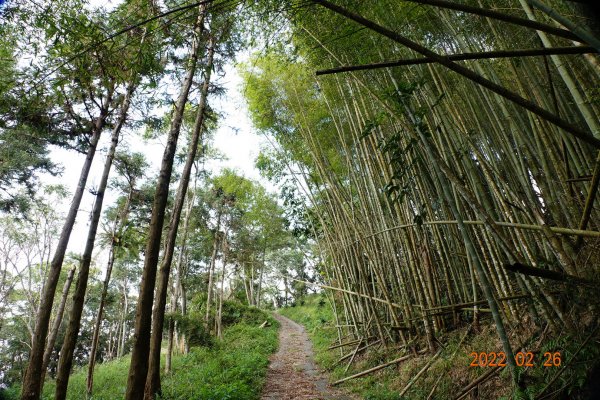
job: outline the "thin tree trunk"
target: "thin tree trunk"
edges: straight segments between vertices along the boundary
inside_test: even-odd
[[[65,306],[67,301],[69,289],[73,280],[76,267],[72,267],[69,271],[66,280],[64,284],[60,303],[56,315],[51,332],[48,338],[43,360],[42,374],[40,391],[43,390],[44,381],[48,366],[54,347],[58,333],[61,324]]]
[[[266,248],[263,248],[262,259],[261,267],[259,273],[259,279],[256,298],[256,306],[260,308],[261,298],[262,283],[263,279],[263,274],[265,266],[265,258]]]
[[[119,140],[120,132],[126,120],[131,96],[136,85],[132,82],[128,88],[122,105],[117,125],[114,127],[109,150],[106,158],[102,175],[96,195],[86,243],[75,289],[69,322],[60,354],[56,381],[55,400],[65,400],[67,393],[68,383],[72,365],[73,357],[79,331],[87,286],[89,273],[95,241],[103,206],[104,196],[108,183],[110,172]]]
[[[93,377],[100,331],[103,314],[108,288],[115,259],[116,237],[116,232],[120,231],[126,222],[129,209],[134,190],[133,186],[130,186],[129,193],[126,202],[120,216],[115,220],[109,253],[109,257],[98,310],[97,312],[92,339],[87,377],[87,396],[90,397],[93,391]],[[127,96],[123,105],[124,113],[128,112],[124,108],[129,108],[131,94],[133,91],[133,86],[131,86],[131,91],[128,91]],[[116,342],[120,345],[119,335]],[[117,354],[119,351],[120,346],[117,346]],[[122,114],[124,120],[125,114]]]
[[[206,313],[205,316],[205,324],[208,330],[209,326],[210,310],[213,292],[212,288],[213,284],[213,279],[214,271],[216,260],[218,253],[218,249],[220,238],[220,232],[222,213],[221,207],[219,207],[217,219],[217,224],[215,232],[215,236],[213,246],[213,251],[210,264],[209,265],[209,277],[207,291]],[[221,198],[216,201],[221,201]]]
[[[194,30],[194,36],[186,73],[175,107],[168,137],[162,160],[160,174],[157,180],[150,225],[146,247],[144,265],[136,312],[134,339],[125,400],[141,400],[144,396],[145,383],[148,372],[149,353],[153,299],[165,211],[168,199],[169,187],[177,144],[183,118],[183,114],[195,73],[199,55],[205,10],[205,6],[201,4]]]
[[[222,324],[222,311],[224,296],[224,284],[228,252],[227,232],[225,232],[222,243],[222,253],[223,255],[220,288],[220,292],[218,308],[216,320],[216,333],[218,338],[222,340],[223,339]]]
[[[39,309],[37,314],[34,333],[32,339],[32,346],[29,357],[29,363],[23,381],[21,400],[38,400],[40,396],[42,372],[43,356],[55,292],[70,236],[74,225],[77,213],[83,194],[98,142],[107,117],[112,96],[112,90],[110,90],[99,116],[96,120],[85,159],[74,195],[50,266],[41,297]]]
[[[119,339],[120,343],[118,347],[117,356],[119,358],[123,356],[125,352],[125,344],[127,337],[127,324],[128,302],[127,286],[128,285],[124,284],[123,289],[124,289],[123,296],[123,307],[121,321],[121,336]]]
[[[168,284],[180,220],[189,184],[192,169],[196,156],[202,133],[206,110],[208,92],[213,65],[214,47],[214,37],[211,32],[208,49],[204,83],[201,90],[201,97],[198,106],[196,118],[186,160],[177,192],[174,207],[172,212],[166,244],[160,269],[158,283],[155,296],[155,304],[153,312],[152,331],[149,364],[144,397],[147,400],[153,400],[156,394],[161,394],[160,373],[160,357]]]

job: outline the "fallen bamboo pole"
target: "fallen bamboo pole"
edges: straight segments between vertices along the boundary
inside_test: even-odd
[[[331,370],[340,363],[345,360],[352,356],[352,352],[349,353],[343,356],[330,366],[326,370]],[[367,344],[356,351],[357,354],[365,350],[369,347],[380,343],[381,341],[379,338],[377,341]]]
[[[467,395],[469,394],[469,392],[481,383],[482,383],[497,373],[502,367],[495,367],[475,380],[466,387],[455,399],[455,400],[459,400],[463,398]]]
[[[399,363],[414,356],[411,354],[396,359],[380,365],[361,372],[339,380],[332,383],[332,386],[338,385],[349,380],[364,376],[382,369]],[[422,354],[426,352],[426,350],[422,350],[417,353]]]
[[[473,326],[474,325],[469,325],[464,335],[450,357],[447,361],[448,363],[452,362],[454,358],[461,348],[462,345],[466,339],[469,335]],[[440,374],[440,375],[433,386],[427,398],[427,400],[429,400],[433,395],[437,387],[437,386],[444,375],[445,374]]]
[[[408,383],[404,388],[399,394],[398,397],[401,398],[410,388],[431,366],[434,362],[440,355],[442,351],[442,349],[440,349],[426,364]]]
[[[345,368],[344,373],[345,375],[348,371],[348,370],[354,359],[363,341],[363,338],[361,338],[361,339],[357,345],[356,345],[355,349],[352,353],[352,355],[348,363]]]
[[[391,361],[369,369],[361,372],[339,380],[332,383],[332,386],[335,386],[349,380],[364,376],[382,369],[395,364],[399,363],[408,359],[412,357],[412,355],[407,355],[402,357],[401,357]]]
[[[360,339],[355,340],[348,342],[342,343],[334,345],[328,347],[328,350],[332,350],[337,348],[342,347],[353,345],[357,343],[362,341],[363,340],[362,338]]]

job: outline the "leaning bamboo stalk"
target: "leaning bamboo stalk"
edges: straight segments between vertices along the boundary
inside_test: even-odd
[[[577,37],[575,33],[559,28],[554,27],[534,21],[530,21],[526,19],[506,14],[496,11],[443,0],[406,0],[411,2],[460,11],[499,20],[521,26],[531,28],[553,34],[562,37]],[[576,40],[580,41],[581,39],[577,38]]]
[[[600,231],[596,231],[561,227],[555,227],[551,226],[549,228],[551,232],[566,235],[596,238],[600,237]],[[496,226],[509,227],[517,229],[539,231],[543,231],[544,227],[541,225],[517,223],[498,221],[493,221]],[[372,233],[361,238],[365,239],[391,231],[405,229],[419,226],[415,223],[410,223],[392,227]],[[455,220],[444,220],[442,221],[426,221],[422,222],[422,225],[455,225],[459,222]],[[486,221],[476,220],[466,220],[462,222],[466,225],[486,225]],[[361,240],[356,240],[350,244],[357,244]]]
[[[353,356],[353,354],[357,354],[365,350],[370,347],[381,343],[381,339],[380,341],[379,339],[374,342],[367,344],[364,346],[360,348],[355,352],[353,351],[345,355],[344,355],[335,362],[330,366],[327,368],[330,372],[336,366],[343,361]]]
[[[402,309],[403,308],[401,305],[388,301],[384,299],[378,298],[361,293],[332,286],[310,282],[287,276],[285,278],[292,280],[315,286],[340,292],[357,296],[371,300],[377,302],[389,305],[391,307]],[[284,275],[279,274],[280,277]]]
[[[361,339],[355,340],[334,345],[328,347],[328,351],[329,350],[335,349],[341,347],[350,346],[358,343],[359,344],[363,341],[362,337]]]
[[[600,138],[593,136],[589,133],[575,126],[554,114],[540,107],[531,101],[517,94],[469,69],[458,64],[395,32],[371,21],[357,14],[351,12],[326,0],[312,0],[312,1],[325,7],[374,31],[383,35],[396,42],[401,44],[457,73],[462,76],[524,108],[536,115],[548,121],[579,139],[588,143],[597,148],[600,148]]]
[[[527,57],[549,55],[555,55],[584,54],[597,53],[598,51],[592,47],[588,46],[568,46],[566,47],[557,47],[534,49],[512,50],[505,50],[481,52],[473,52],[447,55],[446,57],[453,61],[458,61],[488,59],[520,57]],[[319,76],[344,72],[370,70],[384,68],[403,66],[428,64],[436,62],[427,58],[418,58],[416,59],[406,59],[362,65],[344,66],[316,71],[315,75]]]
[[[485,304],[486,300],[480,300],[482,301],[468,302],[462,303],[435,307],[427,309],[423,309],[424,312],[429,311],[437,311],[447,309],[470,307],[481,304]],[[508,301],[522,299],[527,298],[531,296],[531,294],[520,294],[518,295],[514,295],[496,298],[497,301]]]

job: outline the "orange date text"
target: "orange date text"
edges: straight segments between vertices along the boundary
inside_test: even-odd
[[[534,352],[519,352],[515,354],[515,361],[517,366],[522,367],[533,367],[537,365],[540,365],[544,367],[560,367],[561,363],[561,352],[545,352],[541,361],[536,359]],[[470,356],[472,360],[469,366],[472,367],[507,367],[507,358],[505,352],[471,352]]]

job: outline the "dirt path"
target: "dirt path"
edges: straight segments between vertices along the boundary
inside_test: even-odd
[[[324,400],[351,400],[351,397],[345,396],[334,390],[329,386],[326,377],[320,373],[315,365],[311,343],[304,328],[300,325],[287,318],[276,313],[272,315],[282,324],[279,331],[279,350],[271,358],[266,382],[261,399],[266,400],[313,400],[317,399]]]

